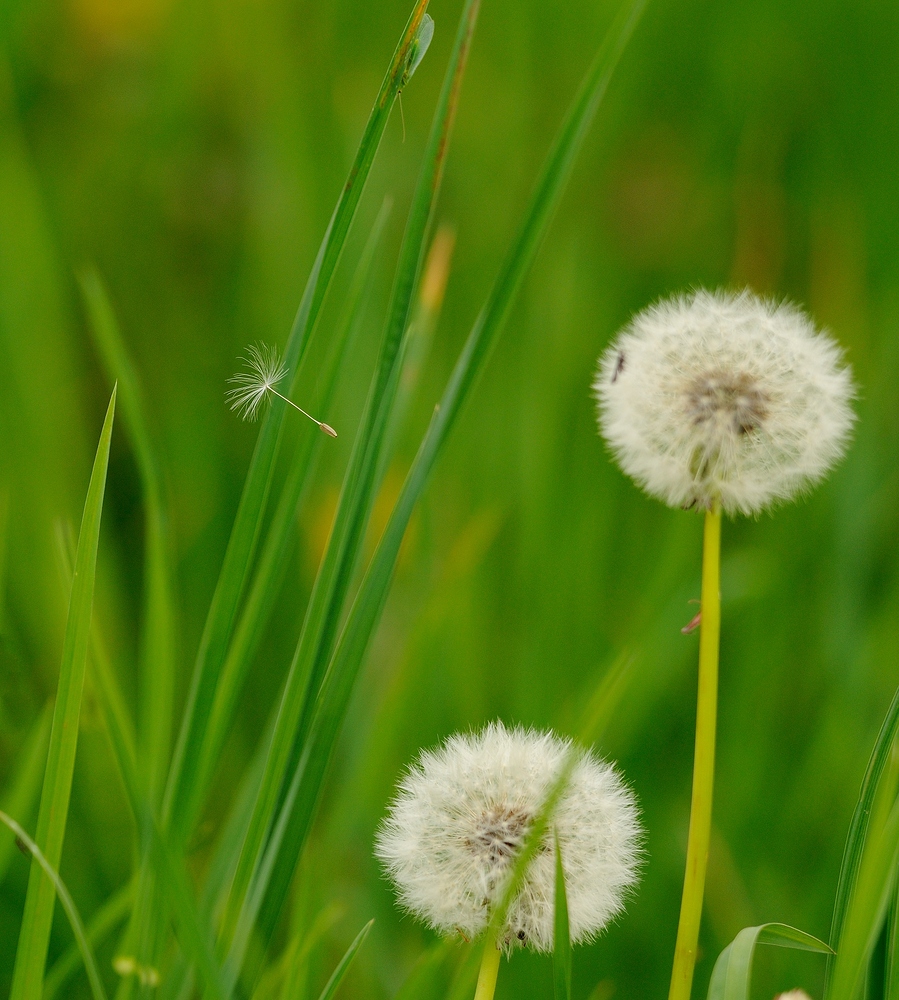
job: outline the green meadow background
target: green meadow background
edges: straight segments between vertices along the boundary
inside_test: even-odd
[[[842,848],[866,762],[899,676],[899,195],[899,6],[892,2],[652,0],[616,73],[557,214],[496,349],[410,526],[388,604],[350,710],[290,906],[297,921],[332,915],[309,970],[313,997],[364,922],[376,921],[340,996],[392,998],[434,935],[399,913],[371,855],[372,838],[397,777],[422,746],[495,718],[575,734],[585,705],[618,657],[631,657],[626,687],[598,745],[637,790],[647,830],[643,882],[624,915],[594,944],[574,952],[574,996],[586,1000],[664,996],[673,952],[689,809],[697,634],[681,635],[699,595],[701,518],[647,500],[611,463],[597,435],[590,385],[597,355],[635,309],[692,285],[745,287],[801,303],[844,344],[858,383],[858,426],[849,456],[814,494],[769,516],[725,524],[719,762],[712,852],[696,991],[703,993],[715,957],[742,927],[778,919],[827,939]],[[10,808],[41,716],[56,691],[67,598],[57,555],[59,530],[77,529],[110,386],[92,340],[74,274],[93,263],[105,278],[142,387],[164,470],[177,573],[177,704],[181,706],[257,431],[227,410],[223,391],[249,342],[284,344],[307,276],[411,0],[6,0],[0,12],[0,808]],[[375,507],[373,545],[459,350],[509,247],[545,151],[618,5],[608,1],[484,0],[436,219],[456,234],[445,302]],[[433,0],[434,44],[402,95],[406,132],[395,109],[318,331],[322,345],[337,322],[361,248],[386,195],[393,206],[359,327],[326,419],[341,436],[329,441],[296,522],[294,553],[188,861],[198,875],[268,719],[289,665],[367,389],[405,217],[461,2]],[[89,666],[62,874],[86,920],[132,875],[137,837],[94,694]],[[143,577],[143,505],[135,461],[120,421],[114,431],[94,614],[134,716]],[[0,996],[9,991],[29,861],[7,850],[0,885]],[[821,959],[775,952],[760,956],[757,996],[799,985],[821,994]],[[498,998],[551,996],[551,960],[519,953],[501,970]],[[70,946],[71,931],[57,905],[49,962]],[[317,351],[293,398],[314,393]],[[33,832],[38,804],[31,797],[14,817]],[[110,989],[115,934],[98,951]],[[64,997],[89,996],[82,972],[64,987]],[[288,414],[289,440],[318,431]]]

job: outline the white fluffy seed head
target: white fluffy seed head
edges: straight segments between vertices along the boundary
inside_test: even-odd
[[[844,452],[855,417],[849,403],[854,393],[849,369],[843,363],[841,349],[798,308],[761,299],[747,290],[736,294],[701,291],[662,301],[637,314],[602,356],[594,385],[602,434],[623,470],[650,494],[673,506],[710,508],[716,501],[727,513],[755,514],[808,488],[822,478]]]
[[[774,1000],[811,1000],[808,994],[804,991],[800,989],[796,989],[778,995]]]
[[[272,392],[277,384],[284,379],[288,372],[287,366],[283,364],[276,348],[261,343],[252,345],[247,349],[246,370],[237,373],[228,380],[234,386],[225,393],[232,410],[237,410],[243,419],[255,420],[262,404]]]
[[[636,883],[641,837],[635,798],[612,767],[551,733],[516,728],[510,730],[495,721],[478,734],[454,734],[437,750],[425,751],[406,776],[377,835],[375,851],[397,891],[401,905],[441,933],[475,937],[487,928],[492,912],[502,899],[514,861],[571,751],[577,757],[554,814],[508,913],[500,939],[506,950],[520,943],[542,952],[553,949],[555,873],[554,837],[558,837],[565,876],[571,940],[576,944],[593,938],[622,908],[627,891]]]

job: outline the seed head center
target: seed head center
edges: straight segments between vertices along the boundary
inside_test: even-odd
[[[466,839],[466,845],[471,852],[491,865],[504,865],[520,850],[531,824],[532,818],[524,809],[503,804],[491,807],[483,812],[477,822],[476,831]]]
[[[718,429],[740,435],[749,434],[760,426],[768,411],[768,399],[751,374],[740,372],[712,371],[698,377],[688,386],[687,397],[688,411],[695,427],[712,424]]]

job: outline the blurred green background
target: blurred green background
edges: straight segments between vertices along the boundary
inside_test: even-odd
[[[848,458],[812,497],[761,519],[725,524],[721,708],[715,832],[697,986],[703,991],[715,956],[742,926],[779,919],[826,938],[842,847],[868,754],[899,677],[899,465],[899,197],[899,7],[893,2],[653,1],[620,65],[559,212],[498,347],[412,524],[388,606],[347,724],[312,845],[297,877],[296,911],[341,907],[311,972],[318,988],[364,920],[378,918],[342,996],[389,998],[434,936],[398,913],[370,855],[372,835],[403,764],[445,734],[496,718],[571,732],[604,671],[624,649],[637,656],[628,687],[599,749],[619,762],[642,802],[648,834],[644,882],[625,915],[594,945],[575,952],[575,997],[660,996],[666,989],[677,919],[688,813],[697,637],[680,634],[698,596],[701,519],[650,502],[611,464],[598,438],[589,388],[596,356],[631,313],[655,298],[698,284],[744,286],[801,303],[844,344],[859,385],[857,434]],[[57,524],[77,525],[109,388],[88,332],[74,269],[93,261],[106,279],[146,395],[166,473],[178,562],[180,695],[182,699],[256,434],[224,406],[226,380],[248,342],[284,343],[308,272],[410,3],[282,0],[5,0],[0,26],[0,806],[22,766],[27,737],[55,689],[67,603],[56,556]],[[618,4],[484,0],[438,214],[457,234],[444,311],[374,516],[382,524],[446,377],[509,245],[543,155]],[[205,828],[214,834],[284,679],[366,391],[402,226],[460,4],[434,0],[435,43],[403,95],[406,135],[394,114],[319,331],[327,340],[364,238],[386,194],[395,204],[364,319],[333,412],[319,415],[338,429],[297,523],[295,558],[221,765]],[[86,917],[129,878],[134,831],[88,680],[62,874]],[[114,437],[95,613],[133,707],[142,575],[142,507],[136,468],[120,425]],[[8,990],[29,864],[16,853],[0,886],[0,994]],[[820,992],[819,960],[763,955],[757,996],[800,984]],[[498,997],[550,996],[550,960],[520,955],[501,973]],[[50,961],[72,940],[58,913]],[[312,367],[294,398],[315,387]],[[81,978],[66,995],[88,995]]]

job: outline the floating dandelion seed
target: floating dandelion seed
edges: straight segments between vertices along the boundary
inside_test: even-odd
[[[237,373],[228,380],[235,386],[227,391],[226,396],[232,410],[237,410],[243,419],[255,420],[262,404],[270,394],[276,395],[318,425],[322,431],[332,437],[337,437],[336,431],[327,424],[317,419],[277,391],[275,386],[284,379],[288,372],[287,366],[283,364],[276,349],[263,344],[255,344],[248,347],[246,360],[247,370]]]
[[[748,291],[737,294],[702,291],[660,302],[636,315],[603,356],[594,386],[598,400],[602,433],[622,468],[652,495],[673,506],[711,508],[716,502],[727,513],[754,514],[809,487],[822,478],[843,454],[855,416],[849,405],[854,389],[839,346],[795,306],[764,301]]]
[[[622,908],[626,892],[635,882],[640,850],[640,830],[634,796],[611,766],[553,734],[518,728],[508,730],[498,721],[477,734],[456,734],[437,750],[424,752],[403,781],[377,836],[376,853],[384,865],[404,907],[444,934],[460,933],[468,940],[484,931],[504,893],[514,861],[571,751],[577,758],[546,833],[510,907],[497,941],[507,950],[520,943],[542,952],[553,949],[555,866],[553,838],[557,836],[563,858],[572,942],[579,943],[593,938]]]

